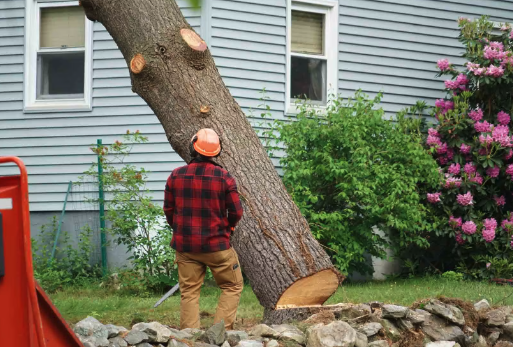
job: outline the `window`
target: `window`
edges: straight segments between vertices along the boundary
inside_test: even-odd
[[[289,14],[288,61],[287,94],[287,113],[296,113],[295,103],[300,99],[308,99],[314,105],[322,107],[327,105],[329,94],[337,92],[338,26],[338,1],[324,0],[303,0],[299,1],[292,1]]]
[[[85,110],[90,110],[91,104],[91,80],[92,46],[91,42],[92,24],[86,19],[83,9],[79,6],[77,1],[67,2],[37,2],[33,0],[28,0],[27,11],[27,27],[27,42],[25,82],[25,112]]]

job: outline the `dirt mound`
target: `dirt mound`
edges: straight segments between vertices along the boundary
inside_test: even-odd
[[[446,304],[455,306],[459,308],[462,312],[464,316],[465,322],[467,326],[476,331],[480,319],[479,314],[475,309],[473,304],[467,301],[455,298],[449,298],[441,296],[437,299]]]

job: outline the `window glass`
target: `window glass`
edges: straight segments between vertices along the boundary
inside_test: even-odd
[[[324,39],[324,14],[297,11],[293,10],[292,13],[292,23],[291,48],[292,52],[307,54],[322,55],[324,54],[324,49],[323,45]]]
[[[307,99],[324,103],[326,99],[326,60],[291,56],[291,87],[290,94],[292,98],[299,99]]]
[[[40,53],[38,56],[37,99],[75,98],[84,96],[84,76],[85,56],[84,52],[68,53]]]
[[[40,28],[40,48],[62,48],[85,47],[85,17],[83,9],[77,5],[71,7],[50,7],[41,9]]]

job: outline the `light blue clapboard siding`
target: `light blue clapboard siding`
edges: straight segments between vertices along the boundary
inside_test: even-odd
[[[30,198],[32,211],[60,210],[68,180],[75,180],[95,159],[88,147],[100,138],[108,144],[118,140],[127,129],[140,131],[149,137],[149,144],[135,145],[129,162],[150,169],[148,186],[157,200],[162,200],[162,187],[170,170],[182,164],[180,158],[171,150],[160,124],[150,108],[131,91],[131,84],[125,61],[110,36],[101,24],[94,23],[93,72],[93,110],[89,112],[73,112],[26,114],[22,113],[23,85],[25,0],[0,0],[0,155],[16,155],[22,157],[28,167],[30,175]],[[443,95],[443,81],[436,77],[436,60],[447,57],[457,65],[465,62],[460,56],[463,49],[457,40],[459,32],[456,21],[459,16],[475,18],[485,13],[498,22],[513,21],[513,0],[339,0],[338,51],[338,66],[339,92],[347,97],[360,88],[372,96],[383,90],[385,95],[382,105],[388,113],[393,113],[422,99],[431,104]],[[202,12],[189,7],[188,0],[177,0],[184,14],[195,30],[208,39],[210,48],[224,81],[247,115],[254,117],[255,127],[261,112],[261,92],[265,87],[272,118],[284,119],[286,79],[287,0],[205,0],[207,5]],[[14,173],[16,169],[1,167],[0,174]],[[201,18],[201,13],[210,13],[209,19]],[[277,159],[273,158],[274,165],[279,166]]]
[[[262,89],[266,89],[267,104],[276,118],[283,118],[285,106],[287,20],[286,0],[240,0],[236,1],[228,0],[210,0],[211,23],[210,40],[210,48],[221,75],[230,91],[237,100],[245,112],[250,116],[252,108],[254,115],[259,117],[260,113],[256,110],[262,105]]]
[[[31,211],[60,211],[68,180],[75,180],[95,159],[88,147],[100,138],[108,144],[120,139],[127,129],[140,131],[149,137],[149,144],[135,146],[132,163],[152,170],[149,188],[155,191],[154,196],[161,201],[162,190],[166,177],[172,169],[182,164],[181,159],[171,150],[159,121],[148,106],[137,96],[132,93],[130,80],[125,61],[111,37],[101,23],[95,23],[93,27],[93,112],[77,112],[26,114],[22,113],[24,57],[24,42],[25,0],[0,0],[0,156],[7,155],[21,156],[28,168],[29,172]],[[189,1],[179,0],[182,11],[195,30],[201,32],[201,10],[189,8]],[[0,174],[11,174],[17,171],[12,167],[0,167]]]
[[[339,0],[339,91],[344,96],[351,96],[358,87],[373,97],[380,91],[384,91],[383,108],[390,114],[410,105],[421,99],[434,106],[435,99],[443,97],[443,79],[436,78],[436,61],[445,57],[458,66],[465,62],[460,56],[464,49],[457,40],[459,32],[457,22],[458,17],[476,18],[483,14],[490,15],[492,20],[500,22],[513,21],[513,1],[423,0]]]

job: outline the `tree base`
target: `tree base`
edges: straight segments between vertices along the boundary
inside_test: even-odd
[[[276,306],[276,310],[300,307],[321,305],[325,303],[337,289],[339,285],[339,277],[333,270],[329,269],[330,270],[324,270],[307,277],[301,279],[292,284],[281,296]]]

